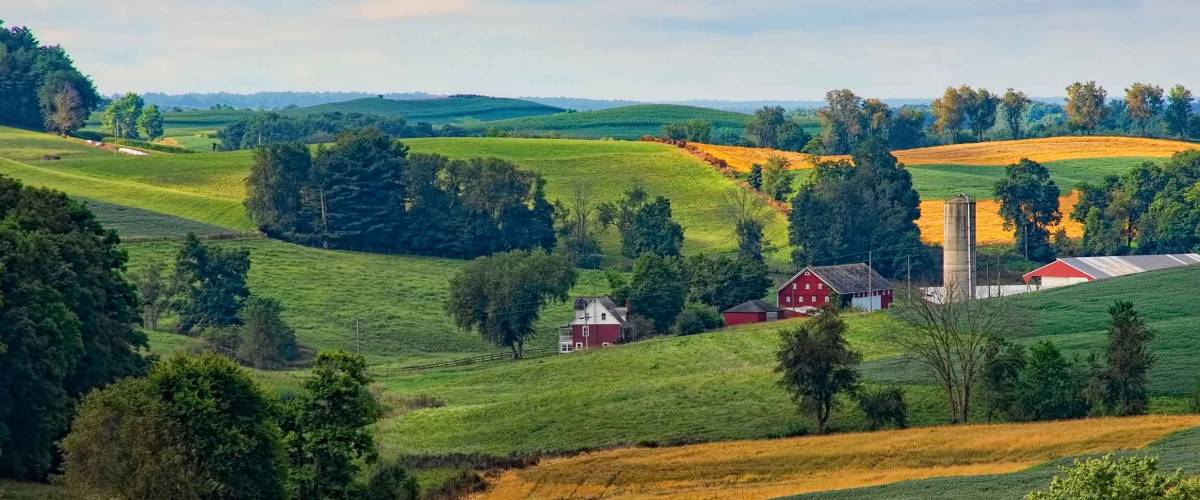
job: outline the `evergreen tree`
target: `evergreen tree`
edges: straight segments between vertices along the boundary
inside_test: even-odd
[[[874,251],[874,265],[882,273],[891,277],[903,273],[911,256],[913,268],[920,268],[928,257],[922,246],[915,222],[920,216],[919,197],[913,188],[910,173],[900,166],[881,140],[873,139],[864,142],[855,152],[852,162],[824,162],[816,167],[793,199],[789,222],[789,240],[793,247],[793,261],[796,266],[842,262],[851,256],[863,257]]]
[[[0,124],[35,129],[42,127],[58,133],[68,133],[79,127],[90,112],[102,101],[90,79],[78,71],[64,49],[56,45],[42,45],[28,27],[6,28],[0,20],[0,107]]]
[[[275,299],[256,297],[250,297],[244,303],[239,314],[242,325],[240,329],[237,350],[237,358],[242,362],[256,369],[268,369],[277,368],[295,359],[297,349],[294,331],[281,317],[282,305]]]
[[[1030,347],[1028,361],[1020,375],[1018,395],[1015,402],[1015,417],[1020,420],[1032,421],[1077,418],[1087,415],[1089,408],[1084,396],[1085,378],[1079,367],[1064,357],[1054,344],[1048,341],[1042,341]]]
[[[259,229],[269,236],[287,239],[298,239],[317,230],[320,207],[319,200],[313,204],[311,185],[314,175],[310,153],[305,145],[276,143],[254,150],[254,162],[246,182],[247,193],[245,203],[247,211]]]
[[[174,284],[178,294],[176,309],[179,314],[179,321],[175,327],[178,332],[188,334],[205,328],[230,326],[240,324],[238,313],[243,303],[250,293],[246,283],[246,276],[250,267],[249,251],[245,249],[228,249],[206,246],[193,233],[189,233],[176,257]]]
[[[762,191],[763,187],[763,170],[762,165],[755,163],[752,167],[747,179],[748,184],[756,191]]]
[[[1062,217],[1059,208],[1059,189],[1051,179],[1048,169],[1036,162],[1023,158],[1016,164],[1006,167],[1006,177],[997,182],[994,192],[1000,204],[999,212],[1004,221],[1003,228],[1014,232],[1016,249],[1026,258],[1041,262],[1048,262],[1055,257],[1049,239],[1049,226],[1059,223]]]
[[[1108,414],[1123,416],[1147,413],[1149,401],[1149,375],[1155,358],[1150,353],[1150,342],[1154,336],[1154,332],[1148,328],[1131,303],[1126,301],[1118,301],[1107,310],[1111,318],[1109,322],[1109,336],[1105,354],[1107,361],[1107,367],[1100,375],[1099,385],[1103,388],[1103,404]]]
[[[369,250],[389,248],[396,239],[403,237],[402,229],[405,221],[403,204],[405,191],[403,173],[408,149],[376,129],[362,129],[340,133],[331,147],[319,149],[313,162],[318,179],[322,237],[331,246]]]
[[[766,265],[753,259],[732,259],[726,256],[708,257],[702,253],[686,258],[684,268],[687,285],[687,300],[713,306],[721,311],[746,301],[763,297],[767,292],[771,284]]]

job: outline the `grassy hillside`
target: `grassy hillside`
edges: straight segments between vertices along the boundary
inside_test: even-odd
[[[200,151],[211,151],[211,144],[217,141],[211,135],[228,124],[252,115],[255,111],[245,110],[194,110],[175,112],[163,110],[164,136],[157,142]],[[102,133],[101,121],[101,113],[97,112],[92,114],[88,120],[84,131]]]
[[[763,324],[688,337],[666,338],[595,351],[515,363],[412,374],[390,373],[382,367],[380,382],[400,396],[427,395],[447,402],[445,407],[417,411],[383,422],[378,428],[385,445],[409,452],[477,451],[499,453],[545,449],[564,450],[652,441],[657,443],[758,438],[788,435],[811,424],[799,416],[772,372],[778,330],[788,322]],[[1191,334],[1200,318],[1191,293],[1200,286],[1200,265],[1017,296],[1011,299],[1031,322],[1032,334],[1015,340],[1027,343],[1050,338],[1071,354],[1084,354],[1103,346],[1107,306],[1117,299],[1132,300],[1151,327],[1160,332],[1151,347],[1158,360],[1151,374],[1154,411],[1170,411],[1192,389],[1200,364],[1200,346]],[[862,371],[870,384],[900,383],[906,387],[912,425],[946,423],[945,399],[921,368],[903,363],[885,336],[904,329],[890,314],[848,315],[850,344],[867,356]],[[841,406],[832,419],[833,427],[843,430],[862,429],[862,417],[851,404]]]
[[[533,467],[505,472],[483,498],[519,498],[523,497],[570,498],[713,498],[717,497],[766,498],[789,494],[895,482],[899,480],[1011,472],[1065,456],[1142,447],[1178,430],[1200,425],[1200,415],[1094,419],[1084,423],[1079,421],[962,426],[951,429],[934,427],[880,432],[803,437],[779,440],[712,443],[672,448],[625,448],[544,461]]]
[[[289,114],[306,114],[330,112],[358,113],[401,117],[410,122],[425,122],[436,124],[498,120],[532,116],[547,115],[562,112],[560,108],[519,99],[476,96],[457,96],[451,97],[430,99],[400,100],[373,98],[364,98],[287,110],[282,112]]]
[[[476,335],[459,331],[445,314],[443,305],[448,293],[447,281],[465,262],[459,260],[322,250],[265,239],[215,240],[214,246],[247,248],[251,254],[250,289],[256,294],[281,300],[285,309],[284,317],[295,330],[301,344],[320,349],[354,349],[360,346],[373,362],[408,363],[414,358],[460,357],[468,353],[491,352],[497,350]],[[126,243],[131,270],[138,270],[154,260],[169,265],[181,246],[179,240]],[[557,326],[569,320],[573,315],[568,304],[552,305],[544,314],[530,348],[557,346]],[[601,272],[581,272],[579,283],[572,293],[581,295],[601,293],[608,288]],[[363,322],[359,342],[355,338],[355,319]]]
[[[524,134],[558,134],[563,137],[596,139],[603,138],[635,139],[643,135],[661,135],[663,124],[698,119],[712,122],[715,135],[728,130],[741,133],[751,116],[744,114],[690,106],[674,105],[642,104],[592,111],[563,113],[534,117],[520,118],[472,124],[473,129],[494,128],[498,130]]]
[[[480,156],[499,157],[540,173],[546,180],[547,199],[566,199],[576,183],[582,184],[589,189],[595,202],[615,200],[630,186],[640,185],[651,195],[670,197],[674,217],[685,227],[685,252],[725,251],[734,249],[732,230],[719,201],[726,191],[737,188],[735,183],[679,149],[668,145],[647,142],[485,138],[405,139],[414,152],[438,153],[457,158]],[[786,222],[781,215],[775,216],[767,231],[768,238],[776,244],[786,244]],[[617,242],[615,231],[609,231],[606,240],[606,253],[616,254]]]

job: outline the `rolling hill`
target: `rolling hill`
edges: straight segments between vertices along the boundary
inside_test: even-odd
[[[751,116],[745,114],[690,106],[650,104],[640,104],[591,111],[559,113],[550,115],[510,119],[470,124],[470,128],[475,130],[494,129],[499,131],[535,135],[554,135],[571,138],[597,139],[602,138],[635,139],[645,135],[661,135],[663,124],[696,119],[708,121],[713,124],[713,135],[717,136],[726,131],[741,133]]]
[[[406,374],[379,367],[378,381],[391,392],[403,397],[426,396],[445,402],[445,407],[418,410],[377,424],[387,451],[412,453],[564,451],[642,443],[667,444],[701,441],[766,438],[793,435],[808,426],[772,374],[778,330],[789,322],[759,324],[692,336],[663,338],[600,350],[527,361]],[[1190,292],[1200,286],[1200,267],[1196,266],[1008,297],[1030,320],[1030,335],[1013,339],[1026,344],[1050,338],[1069,356],[1095,351],[1103,346],[1107,308],[1115,299],[1131,300],[1152,328],[1159,332],[1151,346],[1157,361],[1151,373],[1152,412],[1165,412],[1179,407],[1194,386],[1200,351],[1192,333],[1200,315],[1194,308]],[[946,424],[945,398],[921,369],[904,363],[887,337],[905,327],[889,313],[847,315],[849,344],[864,353],[863,373],[868,384],[901,384],[906,390],[911,426]],[[830,425],[842,431],[863,429],[862,415],[847,403],[836,410]]]
[[[452,96],[444,98],[399,100],[372,97],[285,110],[282,113],[299,115],[330,112],[355,113],[400,117],[411,123],[424,122],[433,124],[460,123],[498,120],[555,114],[564,111],[563,109],[520,99],[489,97],[485,96]]]

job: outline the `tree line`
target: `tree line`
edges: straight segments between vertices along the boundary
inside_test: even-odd
[[[5,27],[0,20],[0,83],[0,124],[33,129],[42,129],[61,134],[68,134],[82,127],[89,113],[102,102],[91,79],[77,70],[69,56],[61,46],[42,46],[28,27]]]
[[[468,135],[464,129],[448,124],[437,128],[423,121],[411,126],[404,118],[354,113],[329,112],[303,115],[294,115],[263,111],[226,125],[216,133],[224,150],[252,149],[264,145],[295,142],[313,144],[332,142],[339,133],[352,129],[373,128],[394,137],[402,138],[447,136],[451,137]]]
[[[273,144],[257,149],[247,185],[246,207],[257,226],[270,236],[303,244],[334,248],[468,258],[516,249],[555,248],[554,208],[543,196],[544,181],[538,175],[496,158],[450,159],[440,155],[408,154],[408,148],[381,131],[371,128],[341,132],[331,146],[319,146],[314,155],[304,144]]]

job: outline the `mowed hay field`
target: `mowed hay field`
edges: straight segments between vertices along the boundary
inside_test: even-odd
[[[689,143],[690,146],[718,158],[725,160],[733,170],[739,173],[746,173],[750,172],[754,164],[765,165],[771,156],[779,156],[788,160],[790,169],[804,169],[814,167],[816,162],[822,160],[831,160],[846,157],[842,156],[817,156],[805,153],[763,148],[699,143]]]
[[[1200,425],[1200,415],[1089,419],[1084,421],[932,427],[880,432],[704,444],[667,448],[625,448],[548,460],[530,468],[504,472],[481,498],[756,498],[875,485],[922,478],[1007,473],[1068,456],[1142,447],[1174,432]]]
[[[1189,149],[1200,149],[1200,144],[1173,140],[1114,136],[1067,136],[1059,137],[958,144],[896,151],[894,156],[907,165],[941,164],[990,165],[1009,165],[1017,162],[1022,158],[1027,158],[1040,162],[1048,162],[1072,159],[1118,157],[1168,157],[1177,152]]]

